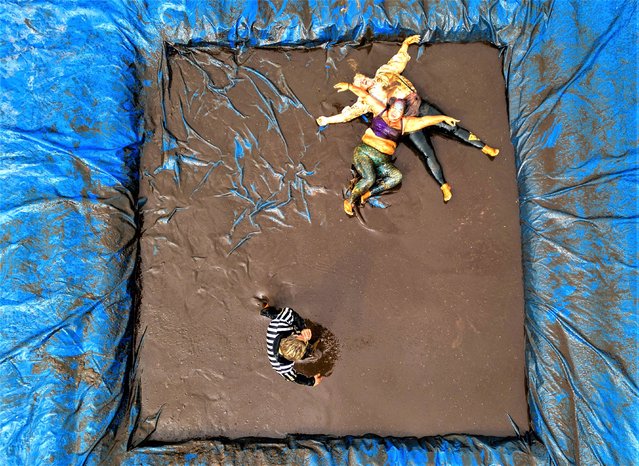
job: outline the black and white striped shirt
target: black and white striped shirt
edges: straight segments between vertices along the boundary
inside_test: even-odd
[[[315,382],[314,377],[308,377],[295,371],[294,366],[294,362],[289,361],[279,354],[279,348],[281,339],[285,338],[304,329],[305,327],[304,319],[292,309],[287,307],[280,309],[270,306],[261,311],[262,315],[266,316],[272,319],[267,330],[267,352],[269,361],[274,370],[288,380],[305,385],[313,386]]]

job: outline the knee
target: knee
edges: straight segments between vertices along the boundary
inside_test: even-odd
[[[395,186],[400,184],[402,180],[403,176],[401,172],[397,169],[392,172],[390,179],[391,177],[392,186]]]
[[[374,176],[371,176],[367,177],[363,177],[361,181],[361,187],[363,191],[369,190],[373,185],[375,181],[375,177]]]

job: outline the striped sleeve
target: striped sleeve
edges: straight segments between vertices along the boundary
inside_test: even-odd
[[[296,312],[290,308],[284,308],[278,317],[277,316],[278,320],[282,315],[282,318],[288,323],[293,326],[296,331],[302,331],[305,327],[305,323],[303,318]]]
[[[303,385],[314,386],[315,382],[315,378],[306,376],[295,371],[292,367],[291,370],[285,373],[280,374],[285,378],[290,381]]]

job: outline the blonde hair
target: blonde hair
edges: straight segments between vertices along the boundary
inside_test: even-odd
[[[297,361],[302,359],[306,351],[307,345],[308,343],[298,339],[293,335],[292,335],[285,338],[280,341],[279,352],[283,357],[290,361]]]

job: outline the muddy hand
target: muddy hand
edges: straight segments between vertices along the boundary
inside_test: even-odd
[[[301,336],[303,337],[304,341],[308,341],[311,339],[312,335],[312,333],[310,329],[306,328],[301,331]]]
[[[403,44],[407,45],[418,44],[421,38],[420,35],[414,35],[406,38],[403,42]]]

